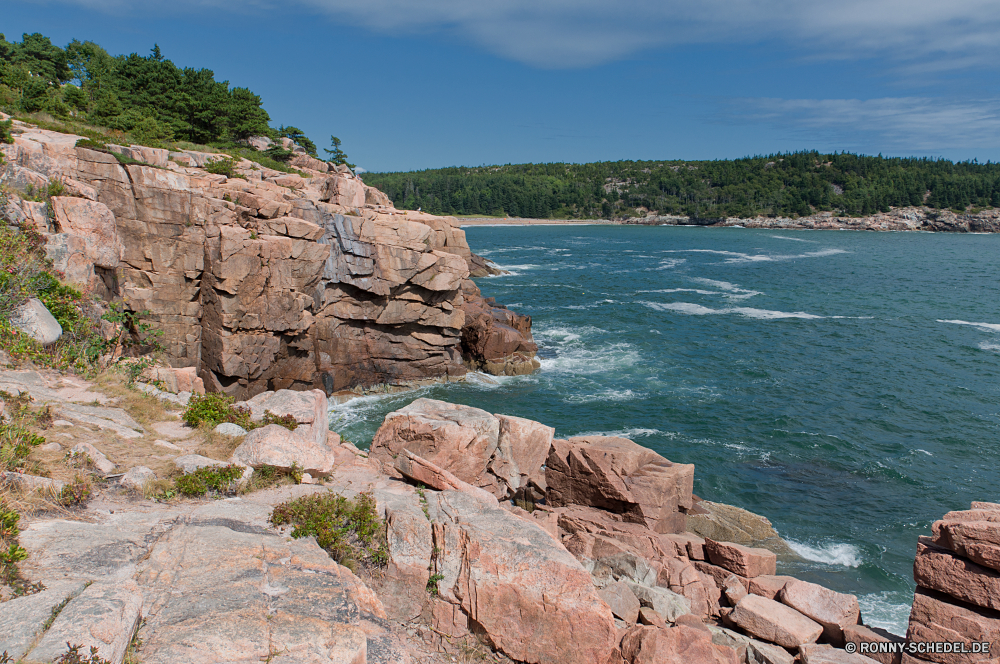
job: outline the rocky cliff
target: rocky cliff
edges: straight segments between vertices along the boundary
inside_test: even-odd
[[[890,231],[975,232],[979,233],[1000,232],[1000,209],[992,209],[975,212],[962,213],[925,207],[907,207],[903,208],[892,208],[889,212],[860,217],[841,217],[829,212],[794,218],[782,217],[758,217],[746,219],[732,217],[723,219],[699,219],[681,216],[667,216],[651,214],[645,217],[629,218],[620,222],[626,224],[657,225],[739,226],[751,228],[786,229],[832,229]]]
[[[31,227],[43,236],[47,253],[66,280],[106,299],[121,298],[129,310],[144,312],[160,331],[167,360],[175,367],[196,367],[208,388],[244,398],[268,389],[323,389],[327,392],[462,377],[469,366],[497,373],[522,373],[536,368],[529,319],[483,299],[469,273],[483,274],[486,263],[472,253],[455,219],[395,210],[384,193],[366,185],[349,170],[299,154],[290,161],[298,173],[275,171],[248,160],[235,160],[230,176],[210,173],[205,167],[229,156],[193,151],[172,151],[135,146],[75,147],[80,138],[14,122],[14,143],[0,148],[6,163],[0,166],[0,183],[6,186],[2,212],[8,223]]]

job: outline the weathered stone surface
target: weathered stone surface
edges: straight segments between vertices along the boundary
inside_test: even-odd
[[[700,537],[740,544],[747,546],[767,549],[779,554],[789,554],[794,553],[775,530],[767,518],[737,507],[703,500],[698,502],[694,511],[688,515],[687,529]]]
[[[859,624],[860,612],[857,598],[853,595],[838,593],[817,584],[796,580],[786,582],[778,599],[783,603],[795,609],[823,626],[825,639],[835,645],[842,646],[844,642],[843,637],[843,630],[846,626]]]
[[[722,590],[730,604],[735,607],[748,593],[740,578],[735,575],[730,575],[725,581]]]
[[[657,612],[665,621],[674,622],[681,616],[692,613],[690,600],[666,588],[645,586],[627,580],[625,583],[642,605],[650,608]]]
[[[638,613],[638,624],[648,625],[665,628],[668,626],[661,615],[656,611],[649,607],[644,607],[640,606]]]
[[[752,548],[729,542],[718,542],[706,537],[705,544],[705,551],[709,561],[740,576],[751,578],[762,575],[774,575],[776,570],[776,555],[772,552],[764,549]]]
[[[721,588],[725,586],[726,581],[731,576],[735,576],[738,581],[749,591],[750,585],[750,580],[738,575],[733,574],[731,571],[722,567],[701,561],[693,561],[693,563],[699,571],[713,578],[717,586]]]
[[[625,583],[617,582],[604,586],[597,594],[609,607],[614,615],[627,623],[634,624],[638,621],[639,613],[641,607],[639,601]]]
[[[655,664],[671,662],[682,662],[694,664],[737,664],[736,651],[728,647],[713,644],[711,633],[683,625],[665,629],[651,626],[636,626],[626,632],[621,643],[621,652],[625,659],[633,664]]]
[[[702,574],[689,560],[682,558],[672,558],[662,562],[657,579],[657,584],[681,595],[689,600],[692,613],[702,619],[718,614],[720,590],[711,576]]]
[[[62,481],[10,471],[0,472],[0,485],[9,484],[14,486],[24,491],[40,491],[54,494],[58,494],[66,484]]]
[[[496,414],[499,423],[498,446],[497,451],[490,463],[490,471],[507,489],[507,494],[512,495],[521,487],[527,485],[529,478],[537,472],[548,457],[554,434],[554,428],[523,418]]]
[[[44,346],[53,344],[60,338],[63,332],[61,326],[41,301],[36,298],[31,298],[15,312],[10,321],[12,326]]]
[[[109,269],[117,268],[126,253],[118,234],[115,216],[107,206],[99,202],[73,197],[56,196],[51,199],[56,224],[59,231],[83,238],[85,249],[85,257],[96,266]]]
[[[248,432],[242,427],[233,423],[225,422],[216,426],[214,430],[218,433],[229,436],[236,437],[240,437],[245,436]]]
[[[815,642],[823,632],[824,627],[791,608],[777,602],[749,593],[738,604],[731,615],[732,621],[752,636],[789,648],[793,648],[803,644]]]
[[[202,379],[198,376],[195,367],[174,368],[170,367],[152,367],[144,373],[144,378],[151,382],[158,382],[164,391],[174,394],[185,392],[196,394],[205,394],[205,387]]]
[[[68,402],[59,404],[52,412],[54,417],[59,418],[86,425],[95,426],[100,429],[109,430],[127,439],[140,438],[145,434],[141,425],[137,422],[122,409],[97,406],[89,406]]]
[[[1000,649],[1000,612],[959,603],[944,595],[917,587],[910,615],[907,639],[912,642],[940,642],[965,643],[971,651],[971,642],[990,643],[990,654],[923,653],[920,658],[943,664],[962,664],[976,662],[994,662]]]
[[[145,488],[146,484],[157,479],[155,473],[150,469],[144,466],[136,466],[126,472],[119,481],[121,486],[141,491]]]
[[[84,442],[76,444],[71,450],[71,455],[75,457],[79,457],[86,460],[93,465],[94,469],[105,475],[111,474],[116,468],[115,464],[111,461],[91,443]]]
[[[447,491],[436,495],[431,515],[440,525],[435,524],[436,566],[444,578],[439,583],[442,598],[459,604],[467,616],[484,630],[497,648],[515,660],[536,663],[605,663],[615,646],[616,636],[611,610],[596,594],[589,575],[569,553],[540,528],[500,509],[489,508],[465,493]]]
[[[301,425],[293,431],[275,423],[252,430],[244,436],[243,441],[233,453],[230,461],[237,464],[255,467],[267,465],[290,470],[294,466],[314,476],[330,475],[337,463],[336,447],[341,443],[339,435],[321,428],[326,435],[322,443],[317,442],[316,428],[311,425]]]
[[[672,463],[654,452],[624,438],[593,436],[572,438],[567,441],[554,440],[546,463],[547,503],[554,506],[575,504],[601,508],[624,516],[627,521],[644,525],[658,533],[682,532],[683,515],[680,510],[692,506],[693,465]]]
[[[776,599],[782,590],[789,581],[795,580],[794,577],[777,575],[761,575],[748,580],[748,591],[753,594],[759,595],[771,599]]]
[[[862,643],[871,644],[899,644],[905,642],[905,639],[881,629],[860,625],[849,625],[843,629],[846,643],[854,643],[861,653]],[[883,664],[900,664],[901,658],[901,652],[872,653],[870,651],[865,655]]]
[[[419,483],[440,491],[449,490],[464,492],[491,506],[499,507],[499,502],[495,496],[487,491],[471,485],[457,478],[451,473],[404,449],[396,458],[394,467],[405,477]]]
[[[755,639],[750,639],[747,648],[747,664],[792,664],[796,661],[795,657],[783,648],[775,645],[759,641]]]
[[[874,664],[876,660],[871,659],[858,653],[848,653],[844,650],[824,645],[811,644],[798,647],[803,664]]]
[[[373,440],[371,447],[371,457],[391,467],[393,460],[405,449],[439,467],[451,472],[459,479],[472,485],[496,490],[495,477],[486,470],[498,447],[499,421],[492,415],[480,409],[428,399],[420,398],[403,408],[388,414]]]
[[[81,581],[57,581],[47,584],[45,591],[10,600],[1,604],[0,617],[0,653],[6,652],[13,661],[18,661],[24,656],[35,641],[43,632],[46,622],[51,619],[54,610],[66,600],[77,595],[85,589],[85,583]]]
[[[949,549],[979,564],[1000,571],[1000,511],[989,511],[986,517],[997,515],[997,521],[983,519],[974,521],[954,519],[938,521],[933,525],[934,543]]]
[[[430,575],[432,545],[432,530],[430,521],[412,497],[379,492],[380,507],[385,510],[389,563],[381,590],[384,597],[390,597],[394,600],[386,603],[385,608],[388,616],[401,620],[411,620],[419,616],[430,597],[427,591],[427,585]]]
[[[953,552],[933,544],[928,537],[919,539],[914,565],[914,579],[919,586],[941,592],[979,607],[1000,610],[1000,573],[960,557]]]
[[[26,660],[30,662],[53,662],[67,651],[67,643],[82,646],[81,653],[88,653],[92,647],[96,647],[100,658],[113,662],[121,662],[142,614],[143,598],[138,586],[134,581],[100,581],[89,586],[67,604],[35,647],[28,653]]]

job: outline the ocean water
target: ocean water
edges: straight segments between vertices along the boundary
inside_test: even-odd
[[[912,565],[918,535],[929,533],[931,523],[949,510],[967,509],[971,500],[1000,501],[1000,236],[654,227],[540,226],[467,228],[471,247],[511,273],[477,280],[484,293],[531,317],[543,367],[533,376],[476,380],[389,396],[358,399],[333,409],[334,428],[352,440],[368,443],[385,414],[423,395],[539,420],[555,427],[557,437],[596,433],[629,437],[674,461],[696,464],[695,492],[703,498],[740,506],[768,517],[799,555],[779,561],[781,570],[859,596],[865,621],[904,634],[913,590]]]

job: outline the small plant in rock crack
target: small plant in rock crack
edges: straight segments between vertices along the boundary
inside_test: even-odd
[[[362,492],[353,500],[331,493],[309,495],[282,504],[275,507],[270,520],[273,525],[294,525],[291,536],[295,538],[315,536],[318,544],[329,553],[334,560],[355,572],[358,562],[368,570],[383,568],[388,562],[388,552],[385,525],[379,515],[375,498],[371,492]]]
[[[108,661],[100,657],[98,647],[91,646],[89,654],[81,654],[80,649],[84,646],[78,645],[72,645],[67,641],[68,651],[62,655],[59,659],[55,660],[54,664],[112,664]]]
[[[71,507],[85,505],[90,498],[93,492],[93,488],[91,484],[88,480],[77,475],[72,483],[66,484],[60,492],[58,500],[59,504],[65,507]]]
[[[439,573],[434,573],[429,578],[426,587],[427,592],[433,596],[437,597],[439,593],[438,583],[445,577]]]

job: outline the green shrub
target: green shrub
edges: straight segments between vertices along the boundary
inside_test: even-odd
[[[275,506],[270,520],[273,525],[294,525],[291,537],[296,538],[315,536],[318,544],[330,554],[333,559],[353,571],[359,563],[369,569],[384,567],[388,561],[388,555],[385,525],[379,516],[375,499],[371,492],[362,492],[353,500],[331,493],[309,495]]]
[[[81,138],[75,143],[75,147],[79,147],[104,152],[110,152],[105,143],[90,139],[91,138]]]
[[[20,531],[18,525],[20,515],[12,509],[6,506],[2,498],[0,498],[0,585],[12,585],[18,576],[17,563],[27,558],[27,552],[19,546],[18,539]]]
[[[108,661],[100,658],[98,648],[94,646],[90,647],[90,652],[81,655],[79,651],[84,646],[67,643],[68,651],[62,655],[59,659],[55,660],[54,664],[112,664]]]
[[[239,174],[235,171],[238,161],[232,157],[219,157],[208,161],[204,168],[208,173],[225,175],[228,178],[239,178],[246,179],[244,175]]]
[[[0,121],[0,143],[5,143],[10,144],[14,142],[11,134],[12,122],[10,119],[5,121]]]
[[[175,481],[175,485],[179,493],[185,496],[192,497],[202,496],[210,492],[219,495],[232,495],[238,492],[239,488],[238,483],[244,472],[244,468],[233,463],[225,466],[200,468],[193,472],[178,477]]]
[[[297,428],[298,423],[291,414],[280,416],[276,415],[269,411],[265,411],[262,422],[258,426],[265,426],[271,424],[277,424],[293,431]]]
[[[192,395],[182,419],[190,426],[195,427],[204,424],[211,428],[223,423],[232,423],[242,427],[247,430],[254,428],[253,424],[250,419],[250,411],[246,407],[233,407],[234,397],[220,393],[208,393],[204,395]]]

